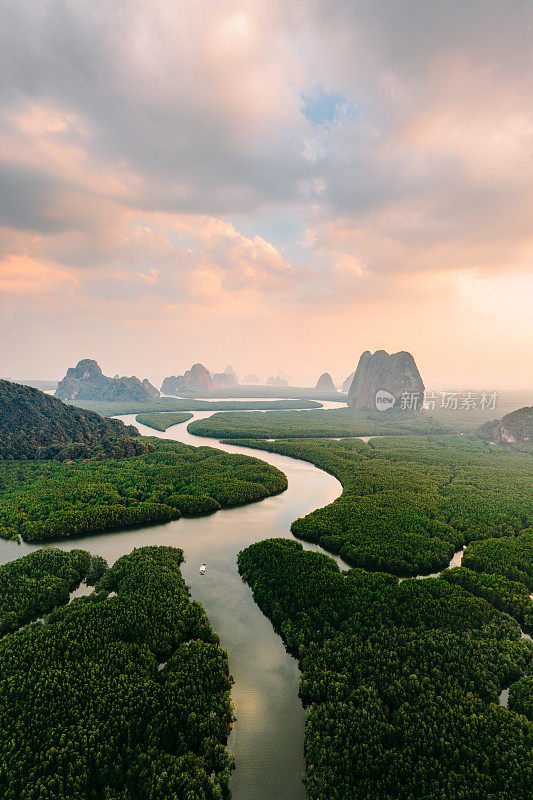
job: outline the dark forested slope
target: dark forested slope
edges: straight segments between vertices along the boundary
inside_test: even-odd
[[[492,441],[498,444],[517,445],[523,444],[528,445],[533,449],[533,406],[530,406],[517,409],[507,414],[500,419],[485,423],[477,429],[476,434],[479,438]]]
[[[37,459],[58,458],[62,459],[88,457],[95,455],[131,455],[145,451],[151,447],[141,442],[136,429],[117,420],[102,418],[98,414],[71,406],[36,389],[0,379],[0,459]]]

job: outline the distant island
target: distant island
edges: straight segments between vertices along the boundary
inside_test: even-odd
[[[232,382],[232,385],[237,385],[239,384],[239,380],[237,375],[235,371],[232,366],[228,364],[225,370],[225,374],[229,376]]]
[[[390,354],[383,350],[379,350],[372,354],[366,350],[361,356],[348,392],[348,406],[367,411],[383,410],[408,411],[422,411],[424,395],[424,384],[412,355],[406,351]]]
[[[162,395],[177,395],[183,392],[196,391],[211,391],[215,386],[214,382],[209,372],[203,364],[196,363],[182,375],[174,376],[170,376],[164,379],[161,388]]]
[[[323,373],[319,378],[315,387],[315,391],[326,392],[335,392],[336,390],[332,377],[329,373]]]
[[[278,374],[277,376],[270,376],[267,380],[267,385],[280,386],[288,386],[288,382],[287,380],[283,378]]]
[[[76,366],[68,369],[66,375],[59,383],[54,396],[66,402],[81,401],[114,401],[123,400],[144,401],[159,397],[160,393],[147,379],[141,380],[134,376],[130,377],[117,377],[112,378],[104,375],[98,363],[92,359],[81,359]]]
[[[342,392],[348,394],[354,377],[355,375],[355,371],[351,372],[345,380],[342,386]]]

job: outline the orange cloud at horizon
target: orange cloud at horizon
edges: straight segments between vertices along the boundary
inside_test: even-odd
[[[6,87],[0,110],[0,173],[4,188],[0,210],[1,373],[37,378],[58,377],[82,356],[95,356],[109,373],[162,375],[184,370],[198,360],[217,370],[230,361],[238,372],[286,373],[311,383],[326,369],[339,381],[352,371],[363,349],[411,350],[428,382],[451,385],[533,384],[531,369],[533,274],[533,72],[527,32],[533,22],[533,5],[519,4],[512,15],[476,0],[455,16],[444,2],[437,16],[427,7],[401,9],[390,0],[372,4],[334,0],[322,12],[313,4],[297,10],[279,0],[213,5],[197,0],[178,10],[170,0],[140,1],[135,16],[112,4],[96,15],[84,1],[76,8],[39,10],[29,19],[14,5],[5,21],[9,45],[0,55]],[[49,38],[59,24],[63,38]]]

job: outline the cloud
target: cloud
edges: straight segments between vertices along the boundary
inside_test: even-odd
[[[60,292],[67,292],[75,287],[76,281],[72,276],[53,267],[32,259],[23,255],[16,255],[0,260],[0,290],[4,296],[10,295],[15,296],[28,294],[40,296]]]
[[[493,294],[507,275],[514,287],[531,268],[533,193],[533,63],[529,38],[533,20],[533,5],[527,0],[457,2],[330,0],[291,4],[276,0],[235,0],[219,5],[200,0],[181,6],[167,0],[134,0],[130,3],[20,0],[6,5],[0,37],[0,182],[0,253],[5,297],[17,295],[21,322],[30,312],[48,328],[69,300],[73,314],[94,314],[135,328],[135,321],[186,319],[216,333],[231,310],[235,346],[241,347],[253,317],[271,325],[271,340],[276,342],[290,320],[319,319],[332,331],[385,305],[393,319],[425,317],[410,302],[414,294],[445,322],[462,306],[466,285],[479,312],[485,301],[498,316]],[[522,311],[514,324],[529,331]],[[312,346],[301,358],[312,359]]]

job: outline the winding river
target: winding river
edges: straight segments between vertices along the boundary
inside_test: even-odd
[[[268,620],[254,603],[251,591],[238,574],[236,562],[238,552],[250,544],[271,537],[291,538],[290,527],[293,520],[329,503],[340,495],[342,487],[337,479],[309,463],[281,455],[221,443],[217,440],[189,434],[186,423],[159,432],[135,422],[135,414],[118,417],[128,424],[134,424],[143,435],[172,439],[195,446],[212,446],[228,452],[255,455],[284,472],[288,479],[288,489],[281,494],[249,505],[223,510],[207,517],[187,518],[132,530],[123,530],[50,544],[63,549],[82,548],[103,556],[110,564],[136,547],[147,545],[168,545],[183,548],[185,556],[182,572],[194,598],[202,603],[229,656],[230,667],[235,683],[232,694],[237,720],[227,744],[237,759],[231,783],[233,800],[304,800],[305,788],[301,781],[304,768],[303,742],[305,713],[298,698],[299,672],[296,661],[289,655]],[[0,564],[24,555],[38,547],[24,543],[18,544],[0,539]],[[214,412],[206,411],[193,414],[193,420],[209,417]],[[449,566],[459,565],[462,555],[459,550]],[[206,576],[199,575],[199,567],[204,560],[207,564]],[[302,542],[305,549],[320,550],[318,546]],[[87,587],[82,586],[73,595],[88,593]],[[325,407],[338,407],[339,403],[324,403]],[[340,559],[335,558],[341,567],[348,568]]]
[[[238,574],[236,562],[238,552],[250,544],[271,537],[290,537],[290,525],[293,520],[331,502],[340,495],[342,488],[338,480],[309,463],[271,453],[222,444],[217,440],[194,436],[187,432],[187,423],[175,426],[162,433],[135,422],[135,414],[120,417],[127,424],[135,424],[142,434],[172,439],[196,446],[211,446],[230,452],[257,456],[284,472],[288,479],[288,489],[281,494],[252,504],[223,510],[206,517],[186,518],[162,524],[63,541],[50,545],[65,549],[82,548],[103,556],[110,564],[136,547],[147,545],[168,545],[183,548],[186,560],[181,569],[194,599],[202,603],[229,656],[230,667],[235,683],[232,694],[237,720],[227,744],[237,760],[231,783],[233,800],[303,800],[306,792],[301,780],[305,764],[303,752],[304,712],[298,697],[299,673],[296,661],[287,653],[281,640],[254,602],[251,591]],[[31,552],[36,547],[25,543],[20,544],[0,539],[0,564]],[[195,412],[193,419],[205,418],[214,412]],[[206,560],[207,575],[199,575],[199,567]],[[304,544],[309,550],[320,548]]]

